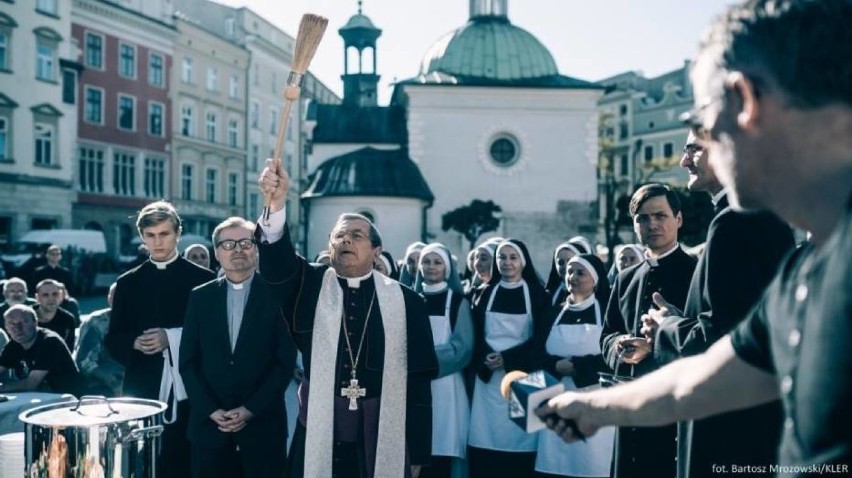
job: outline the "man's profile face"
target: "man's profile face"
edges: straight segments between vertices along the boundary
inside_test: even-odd
[[[176,251],[177,244],[180,234],[169,220],[142,229],[140,235],[149,252],[150,256],[152,260],[161,262],[172,258]]]
[[[11,305],[22,304],[25,300],[27,296],[27,290],[25,285],[18,283],[7,283],[3,291],[5,300]]]
[[[674,247],[678,239],[678,230],[682,224],[682,218],[680,213],[674,214],[665,195],[651,197],[646,200],[638,210],[634,218],[634,230],[641,243],[647,247],[656,254],[664,253]]]
[[[366,274],[371,270],[375,260],[381,252],[381,247],[373,247],[370,238],[369,225],[366,221],[359,219],[346,219],[337,223],[330,236],[329,249],[333,266],[340,272],[356,273],[362,275]]]
[[[4,322],[5,328],[9,335],[10,339],[20,344],[26,344],[32,341],[36,333],[36,323],[35,318],[25,311],[15,310],[9,312],[5,315]]]
[[[714,190],[720,186],[715,174],[709,162],[709,150],[703,145],[707,142],[700,141],[695,132],[690,132],[684,147],[683,155],[679,165],[688,171],[689,176],[687,188],[691,191],[703,191],[708,192]]]

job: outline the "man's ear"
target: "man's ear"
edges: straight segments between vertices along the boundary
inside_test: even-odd
[[[683,223],[683,216],[681,211],[679,211],[675,217],[677,224],[678,229],[680,229],[682,227]]]
[[[737,108],[737,124],[739,128],[746,132],[752,132],[758,129],[761,111],[754,82],[740,71],[735,71],[728,74],[725,81],[726,87],[732,91],[738,103]]]

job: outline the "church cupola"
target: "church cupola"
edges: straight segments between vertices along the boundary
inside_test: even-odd
[[[341,77],[344,84],[344,96],[343,101],[344,105],[363,106],[377,106],[377,87],[380,76],[376,72],[377,63],[376,42],[381,35],[381,29],[375,27],[370,19],[362,13],[362,1],[358,0],[358,13],[350,18],[346,24],[337,31],[344,40],[344,73]]]
[[[470,0],[470,19],[473,20],[485,17],[504,19],[508,22],[508,0]]]

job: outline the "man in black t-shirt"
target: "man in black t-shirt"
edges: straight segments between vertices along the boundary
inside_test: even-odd
[[[11,391],[49,391],[57,393],[77,393],[78,370],[64,341],[55,333],[38,327],[35,310],[25,305],[14,305],[4,315],[4,322],[11,340],[4,348],[0,357],[0,376],[8,370],[12,371],[13,381],[0,385],[0,392]]]
[[[76,335],[76,324],[72,314],[59,306],[63,296],[62,285],[58,282],[52,279],[45,279],[38,284],[36,288],[36,297],[38,304],[32,308],[36,311],[39,327],[53,331],[64,340],[68,350],[73,351],[75,347]]]

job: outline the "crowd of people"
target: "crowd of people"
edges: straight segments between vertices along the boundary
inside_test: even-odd
[[[412,242],[399,262],[382,249],[382,233],[365,215],[343,213],[330,232],[328,247],[311,261],[297,254],[290,238],[285,204],[290,181],[279,159],[269,159],[257,182],[271,207],[269,217],[256,223],[235,216],[222,221],[211,234],[219,274],[210,271],[211,253],[201,245],[177,252],[182,223],[175,207],[166,201],[151,202],[138,213],[136,226],[149,255],[109,288],[109,307],[81,319],[61,277],[41,276],[30,300],[26,281],[14,277],[3,284],[0,390],[42,390],[157,399],[168,403],[157,471],[164,477],[613,477],[806,476],[827,472],[848,473],[852,447],[848,404],[852,393],[850,290],[850,213],[852,98],[848,52],[852,6],[848,0],[754,0],[735,6],[713,25],[692,70],[697,107],[684,118],[691,129],[680,164],[689,173],[689,189],[708,193],[716,211],[700,253],[686,251],[677,238],[684,216],[677,194],[665,184],[644,184],[633,193],[629,207],[637,243],[615,248],[609,271],[588,238],[577,236],[555,245],[547,277],[537,272],[523,238],[488,238],[460,258],[443,244]],[[549,428],[530,434],[512,422],[500,381],[512,371],[547,371],[567,390],[533,411]],[[298,381],[298,404],[288,416],[284,390]],[[796,247],[791,224],[809,233],[809,240]]]

